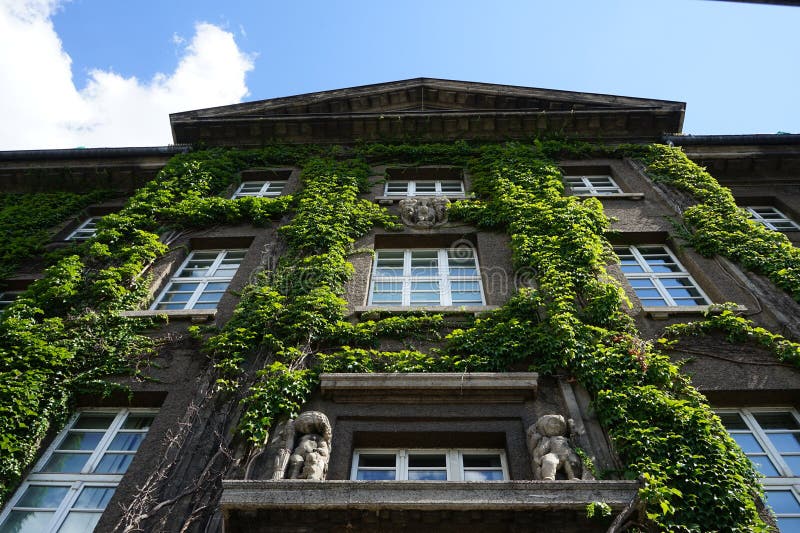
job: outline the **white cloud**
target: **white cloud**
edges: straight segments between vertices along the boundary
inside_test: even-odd
[[[0,150],[113,146],[144,146],[168,144],[172,142],[168,114],[184,110],[236,103],[249,93],[244,78],[253,67],[253,57],[239,50],[232,34],[212,24],[197,22],[194,34],[182,53],[175,71],[169,74],[158,73],[146,81],[99,69],[91,70],[86,88],[79,90],[72,79],[71,58],[65,53],[50,18],[60,3],[56,0],[0,0]]]

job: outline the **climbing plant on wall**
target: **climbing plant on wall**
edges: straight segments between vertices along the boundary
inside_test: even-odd
[[[239,428],[243,436],[260,446],[274,422],[297,413],[316,386],[319,372],[500,371],[526,363],[539,372],[566,374],[578,380],[594,398],[596,411],[626,466],[626,476],[645,480],[640,492],[650,519],[659,529],[679,531],[737,530],[754,531],[763,528],[753,501],[759,492],[757,476],[707,405],[668,358],[639,337],[625,309],[625,294],[604,268],[614,258],[604,235],[610,224],[597,200],[564,196],[561,176],[551,156],[564,149],[590,155],[606,149],[584,144],[561,143],[454,145],[367,145],[351,149],[308,147],[271,147],[257,151],[209,150],[176,156],[155,180],[136,193],[119,214],[106,217],[96,238],[82,247],[81,253],[63,258],[0,320],[0,477],[7,480],[6,492],[32,458],[49,421],[65,416],[73,393],[91,386],[103,391],[102,377],[135,368],[136,357],[147,356],[149,346],[136,321],[118,318],[116,310],[139,306],[147,284],[141,270],[166,251],[157,234],[165,229],[248,222],[262,225],[293,212],[294,216],[278,230],[287,248],[274,270],[260,274],[244,291],[233,316],[221,329],[206,336],[205,349],[213,358],[218,394],[242,392],[244,411]],[[436,340],[445,318],[417,313],[350,322],[342,295],[353,268],[348,261],[354,241],[378,226],[399,230],[396,220],[382,208],[358,197],[369,185],[369,163],[436,163],[463,164],[473,176],[475,198],[452,205],[450,216],[483,228],[509,232],[515,266],[535,273],[536,289],[522,289],[503,306],[450,333],[438,350],[380,350],[376,338]],[[288,165],[302,166],[302,190],[294,197],[230,200],[217,196],[238,180],[238,172],[251,166]],[[680,184],[679,170],[659,162],[673,159],[672,148],[626,147],[612,153],[640,157],[657,179]],[[256,359],[255,380],[243,379]],[[727,245],[713,244],[707,252],[729,251]],[[698,245],[721,236],[715,234],[694,244]],[[756,229],[747,238],[761,238]]]

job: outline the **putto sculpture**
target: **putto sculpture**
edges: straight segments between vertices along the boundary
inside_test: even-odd
[[[276,431],[276,438],[282,442],[282,448],[276,455],[272,479],[295,479],[324,480],[327,474],[331,448],[332,430],[329,420],[324,413],[317,411],[309,411],[301,414],[295,419],[287,422]]]
[[[555,480],[558,472],[562,471],[566,478],[572,480],[581,479],[583,473],[580,459],[571,445],[572,420],[565,421],[563,416],[555,414],[548,414],[540,417],[527,431],[527,443],[532,462],[532,467],[534,479],[545,480]]]

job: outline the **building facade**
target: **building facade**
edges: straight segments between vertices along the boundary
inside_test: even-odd
[[[8,241],[3,256],[0,420],[4,495],[0,531],[437,531],[722,530],[800,530],[800,251],[800,135],[682,136],[684,105],[678,102],[422,78],[172,114],[174,145],[167,147],[0,152],[1,219]]]

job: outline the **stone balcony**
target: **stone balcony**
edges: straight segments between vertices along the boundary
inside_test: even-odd
[[[639,487],[637,481],[511,481],[489,482],[349,481],[334,480],[318,482],[299,480],[266,481],[260,480],[226,480],[221,501],[226,532],[243,531],[336,531],[464,531],[467,527],[480,531],[529,531],[572,532],[604,531],[609,522],[586,518],[586,505],[595,501],[606,502],[616,513],[633,500]]]

